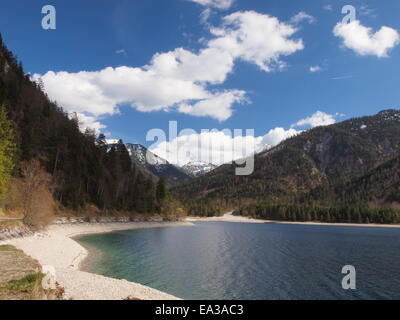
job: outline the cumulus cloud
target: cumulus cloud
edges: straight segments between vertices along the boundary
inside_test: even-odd
[[[103,129],[107,127],[106,126],[100,123],[96,117],[85,115],[87,114],[81,113],[75,113],[78,119],[79,126],[80,130],[84,132],[87,128],[94,130],[98,133]]]
[[[299,120],[299,121],[292,125],[292,128],[309,126],[312,128],[320,126],[325,126],[333,124],[336,122],[335,116],[330,114],[325,113],[320,111],[316,111],[313,115],[304,119]]]
[[[219,165],[247,157],[275,146],[287,139],[299,134],[303,131],[295,129],[295,127],[313,127],[335,123],[335,117],[340,115],[330,115],[319,111],[307,118],[301,120],[294,124],[288,129],[279,127],[269,130],[265,135],[261,136],[250,135],[240,131],[235,133],[228,129],[222,130],[203,130],[200,134],[193,131],[188,132],[184,130],[175,138],[169,141],[164,141],[158,142],[149,148],[152,152],[167,160],[171,163],[181,166],[189,162],[200,161]]]
[[[304,21],[306,21],[311,24],[316,22],[316,18],[310,15],[303,11],[298,12],[296,15],[291,18],[290,22],[294,24],[298,24]]]
[[[254,11],[247,11],[245,12],[237,12],[223,18],[223,23],[221,27],[217,28],[212,28],[211,32],[217,37],[209,42],[209,46],[231,54],[236,59],[240,59],[257,65],[264,71],[269,72],[275,69],[282,69],[285,65],[281,57],[290,55],[305,48],[301,39],[291,39],[298,29],[288,24],[281,22],[275,17],[258,13]]]
[[[154,111],[164,109],[180,101],[188,99],[203,99],[209,96],[203,87],[192,82],[179,79],[173,79],[166,77],[161,77],[152,71],[145,70],[141,68],[120,67],[116,68],[110,67],[97,72],[88,72],[84,71],[76,73],[60,72],[49,72],[42,76],[45,89],[49,96],[56,101],[67,110],[79,112],[88,112],[94,115],[110,114],[114,114],[118,112],[117,105],[124,103],[129,103],[135,108],[141,111]],[[33,79],[37,79],[38,75],[34,75]]]
[[[259,149],[261,149],[265,146],[270,146],[272,147],[277,145],[281,142],[287,139],[300,133],[301,131],[296,130],[292,128],[291,128],[287,130],[283,128],[279,127],[270,130],[267,134],[263,136],[261,142],[261,146],[259,146]]]
[[[361,56],[372,55],[381,58],[388,57],[389,51],[400,43],[400,35],[398,31],[392,28],[385,26],[381,27],[379,31],[374,32],[371,28],[362,25],[358,19],[349,23],[345,23],[341,22],[336,25],[333,31],[335,36],[341,38],[343,42],[343,46],[352,50]]]
[[[204,6],[211,7],[224,10],[228,9],[233,5],[234,1],[235,0],[188,0],[199,4],[200,4]]]
[[[245,102],[245,92],[240,90],[230,90],[232,91],[227,91],[216,94],[208,99],[202,100],[198,102],[193,105],[183,103],[179,106],[178,111],[183,113],[188,114],[195,116],[211,116],[215,118],[220,121],[230,118],[233,112],[231,107],[235,102],[240,103]]]
[[[277,18],[251,11],[233,13],[224,17],[220,26],[209,28],[213,38],[204,42],[204,48],[194,52],[181,48],[167,52],[155,54],[148,65],[137,67],[122,66],[115,68],[110,67],[97,71],[84,71],[73,73],[62,71],[58,72],[50,71],[43,75],[35,74],[32,78],[37,81],[42,79],[47,94],[69,112],[75,112],[94,117],[118,113],[119,105],[129,105],[140,112],[165,111],[176,111],[195,116],[208,116],[221,121],[228,119],[232,115],[234,104],[246,103],[245,91],[234,89],[221,91],[212,87],[224,83],[231,72],[237,59],[258,65],[261,70],[268,72],[283,68],[285,64],[282,57],[292,54],[304,47],[301,39],[291,39],[298,29],[290,25],[280,22]]]
[[[232,133],[228,130],[220,131],[216,130],[206,132],[181,135],[171,141],[162,142],[150,148],[152,152],[166,159],[170,162],[182,166],[189,162],[198,161],[219,165],[254,154],[255,149],[260,145],[262,138],[251,136],[240,136],[234,137]]]

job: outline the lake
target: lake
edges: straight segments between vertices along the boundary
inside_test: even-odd
[[[171,227],[133,230],[81,236],[76,239],[93,253],[85,263],[84,270],[110,277],[132,281],[157,289],[184,299],[247,299],[251,300],[280,299],[400,299],[400,229],[390,228],[291,225],[287,224],[266,224],[211,222],[196,222],[193,227]],[[356,290],[343,290],[341,283],[344,276],[341,272],[344,265],[353,265],[356,270]]]

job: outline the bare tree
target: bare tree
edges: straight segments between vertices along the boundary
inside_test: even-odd
[[[38,160],[32,160],[22,164],[21,171],[23,176],[22,209],[25,224],[38,228],[45,226],[52,220],[54,211],[54,201],[50,191],[51,177],[42,167]]]

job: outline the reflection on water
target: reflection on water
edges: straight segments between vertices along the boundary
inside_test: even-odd
[[[82,243],[102,254],[94,254],[86,266],[86,270],[107,276],[137,282],[186,299],[400,299],[400,229],[323,226],[210,222],[197,222],[194,227],[170,227],[154,229],[144,229],[82,236],[77,239]],[[344,291],[341,286],[342,275],[341,270],[344,265],[354,265],[357,272],[357,291]]]

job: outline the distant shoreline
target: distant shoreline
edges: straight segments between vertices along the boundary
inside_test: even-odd
[[[257,223],[280,224],[302,225],[311,226],[338,226],[359,227],[382,228],[400,228],[400,224],[367,224],[345,223],[335,223],[313,222],[302,222],[282,221],[255,219],[247,217],[241,216],[235,216],[230,212],[220,217],[187,217],[185,221],[192,222],[200,221],[209,222],[220,222],[243,223]]]
[[[121,300],[130,297],[142,300],[176,300],[180,298],[146,286],[124,280],[120,280],[82,271],[83,261],[88,258],[89,254],[97,254],[94,252],[90,252],[76,241],[74,237],[89,234],[109,233],[109,232],[147,228],[175,227],[184,226],[193,226],[192,222],[202,221],[215,222],[248,223],[290,224],[295,225],[318,226],[365,227],[374,228],[400,228],[400,225],[358,224],[309,222],[292,222],[255,219],[239,216],[233,216],[230,212],[220,217],[187,217],[183,222],[130,222],[108,223],[85,223],[50,225],[46,231],[36,233],[31,236],[0,241],[0,244],[10,244],[22,250],[28,255],[35,259],[43,266],[53,266],[56,271],[56,279],[65,289],[65,298],[79,300]]]
[[[55,268],[56,274],[56,279],[65,290],[65,298],[77,300],[121,300],[130,297],[141,300],[180,300],[174,296],[149,287],[125,280],[120,280],[82,271],[81,268],[84,260],[88,257],[90,252],[72,238],[87,234],[92,234],[107,233],[117,231],[152,228],[191,226],[191,222],[182,222],[131,222],[109,223],[86,223],[51,225],[44,231],[36,233],[32,236],[0,241],[0,244],[10,244],[22,250],[28,255],[35,259],[43,266],[51,266]]]

